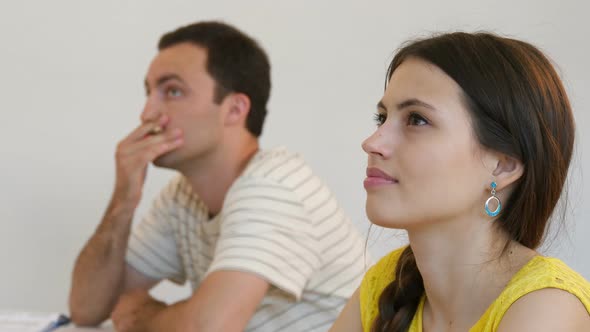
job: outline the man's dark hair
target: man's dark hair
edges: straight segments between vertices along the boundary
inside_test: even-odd
[[[227,24],[214,21],[204,21],[181,27],[162,36],[158,44],[158,50],[162,50],[178,44],[187,42],[205,48],[207,52],[207,70],[216,82],[214,102],[219,103],[231,92],[245,93],[250,99],[251,106],[246,125],[247,129],[256,137],[261,136],[264,120],[267,112],[266,105],[269,98],[271,85],[270,78],[270,66],[268,57],[256,41],[237,29]]]

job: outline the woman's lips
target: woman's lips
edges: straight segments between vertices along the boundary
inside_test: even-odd
[[[379,186],[386,185],[394,184],[398,183],[398,180],[376,167],[369,167],[366,171],[366,178],[364,181],[364,185],[365,189],[367,189]]]

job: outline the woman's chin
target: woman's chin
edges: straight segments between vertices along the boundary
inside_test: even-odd
[[[371,223],[381,227],[387,228],[398,229],[406,229],[408,225],[408,221],[403,219],[398,216],[386,212],[380,213],[380,211],[375,211],[367,208],[367,216]]]

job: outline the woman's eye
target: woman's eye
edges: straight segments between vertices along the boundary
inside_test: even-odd
[[[180,89],[176,88],[168,88],[166,91],[166,95],[169,97],[178,97],[182,96],[182,91]]]
[[[381,126],[385,122],[387,118],[385,114],[379,113],[375,113],[374,116],[374,121],[376,122],[377,126]]]
[[[411,113],[408,118],[408,125],[413,126],[420,126],[427,125],[428,123],[428,121],[423,117],[416,113]]]

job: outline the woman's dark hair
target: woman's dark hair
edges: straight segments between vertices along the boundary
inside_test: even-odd
[[[569,101],[559,77],[549,60],[537,48],[523,41],[501,37],[488,33],[474,33],[454,32],[414,41],[401,48],[392,61],[387,72],[387,84],[396,68],[408,58],[418,58],[439,67],[461,87],[463,101],[470,114],[474,134],[482,147],[515,158],[524,164],[524,173],[514,185],[513,190],[495,224],[503,230],[513,240],[533,249],[539,246],[545,234],[547,224],[558,201],[565,183],[573,149],[575,127]],[[407,247],[401,255],[395,271],[395,280],[384,289],[379,300],[379,313],[372,327],[373,332],[392,331],[402,332],[408,330],[424,290],[423,280],[418,269],[411,247]]]
[[[246,121],[247,128],[256,138],[261,135],[265,118],[267,111],[266,106],[269,98],[271,86],[270,75],[270,65],[267,55],[254,39],[234,27],[224,23],[215,21],[204,21],[181,27],[162,36],[158,44],[158,50],[162,50],[183,43],[190,43],[207,49],[207,70],[216,82],[214,101],[219,104],[229,92],[238,92],[246,94],[250,98],[251,108]]]

